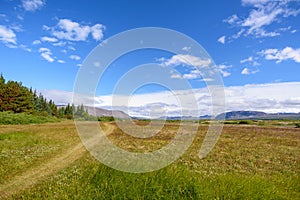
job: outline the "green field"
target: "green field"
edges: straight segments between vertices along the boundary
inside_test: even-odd
[[[208,127],[206,123],[202,123],[199,128],[198,133],[191,147],[181,158],[169,166],[158,171],[140,174],[134,174],[122,172],[112,169],[100,163],[89,154],[82,145],[72,121],[63,121],[54,123],[18,125],[0,125],[0,199],[7,199],[300,199],[300,129],[292,125],[299,123],[294,121],[290,123],[282,122],[256,122],[249,124],[226,124],[219,140],[212,152],[205,158],[200,160],[197,155]],[[125,134],[112,122],[101,122],[101,126],[109,132],[113,129],[112,133],[107,137],[119,146],[130,151],[149,151],[160,148],[171,140],[178,127],[177,123],[167,123],[162,132],[152,138],[146,139],[136,139]]]

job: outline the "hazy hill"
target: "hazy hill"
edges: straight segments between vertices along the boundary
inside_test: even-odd
[[[99,117],[106,116],[113,116],[117,118],[129,118],[129,115],[122,111],[117,110],[113,110],[115,111],[100,108],[88,106],[84,106],[87,111],[90,115]]]
[[[229,112],[223,113],[217,116],[216,119],[300,119],[300,113],[271,113],[273,114],[257,111],[233,111]]]

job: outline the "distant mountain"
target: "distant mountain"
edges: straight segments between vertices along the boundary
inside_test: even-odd
[[[106,116],[113,116],[117,118],[129,118],[130,116],[124,112],[122,111],[117,110],[111,111],[113,110],[108,110],[100,108],[88,106],[84,106],[87,111],[90,115],[99,117]]]
[[[300,119],[300,113],[271,113],[273,114],[257,111],[233,111],[229,112],[223,113],[217,116],[216,119],[225,119],[229,120],[242,119]]]
[[[253,118],[265,116],[267,115],[267,113],[256,111],[233,111],[229,112],[223,113],[217,116],[216,119],[238,119]]]
[[[113,110],[115,111],[100,108],[96,107],[88,106],[84,106],[84,107],[88,113],[89,114],[93,116],[100,117],[104,117],[102,116],[108,117],[113,116],[117,118],[130,118],[130,116],[126,113],[122,111],[117,110]],[[58,108],[65,107],[67,106],[65,105],[57,105]]]

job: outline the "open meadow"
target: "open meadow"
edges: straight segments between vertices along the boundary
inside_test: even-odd
[[[117,171],[100,163],[87,152],[81,143],[72,120],[57,123],[21,125],[1,125],[0,132],[0,160],[1,164],[0,173],[0,191],[1,199],[192,199],[300,199],[300,129],[290,126],[266,125],[262,126],[254,125],[225,125],[221,136],[216,146],[206,158],[200,160],[197,155],[208,125],[200,125],[197,135],[191,147],[181,158],[169,166],[158,171],[140,174],[135,174]],[[132,151],[149,151],[159,148],[169,141],[178,127],[176,123],[167,123],[162,132],[150,139],[136,139],[123,133],[114,122],[105,122],[100,125],[108,131],[114,130],[108,135],[109,139],[122,148]]]

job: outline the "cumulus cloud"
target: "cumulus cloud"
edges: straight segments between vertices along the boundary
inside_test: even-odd
[[[161,66],[165,67],[169,67],[170,73],[170,77],[174,79],[185,79],[192,80],[196,79],[199,81],[211,81],[215,79],[215,75],[218,74],[219,70],[213,65],[213,61],[209,58],[203,58],[195,56],[188,54],[176,54],[169,58],[160,58],[155,60],[158,61]],[[227,77],[230,74],[224,73]],[[178,68],[179,71],[176,71],[175,68]],[[186,48],[184,47],[184,49],[188,49]]]
[[[281,50],[277,49],[268,49],[264,50],[261,52],[265,57],[266,60],[276,60],[276,63],[279,63],[285,60],[292,60],[298,63],[300,63],[300,48],[296,49],[290,48],[292,47],[285,47],[285,48]]]
[[[270,31],[268,31],[265,29],[275,22],[277,22],[285,18],[292,16],[296,16],[300,13],[300,9],[295,8],[291,6],[291,1],[282,1],[260,0],[243,0],[242,3],[243,6],[250,6],[254,8],[249,12],[248,16],[244,18],[240,18],[235,14],[224,20],[231,25],[240,29],[237,33],[232,36],[232,38],[239,38],[242,34],[245,36],[252,35],[256,37],[272,37],[280,35],[280,32],[286,31],[281,29]],[[298,1],[293,3],[299,3]]]
[[[183,75],[183,78],[186,79],[197,79],[202,77],[202,75],[200,74],[202,74],[200,70],[196,69],[195,70],[191,70],[190,73],[187,73]]]
[[[225,44],[226,36],[223,36],[219,38],[218,41],[219,42],[222,44]]]
[[[81,59],[80,56],[76,55],[70,55],[69,58],[73,60],[80,60]]]
[[[44,42],[57,42],[58,40],[56,38],[44,36],[45,37],[43,37],[40,39]]]
[[[41,41],[39,40],[35,40],[31,43],[34,45],[42,44],[41,43]]]
[[[252,5],[256,6],[267,3],[267,2],[274,1],[272,0],[242,0],[242,5]]]
[[[37,10],[41,8],[45,5],[45,1],[43,0],[22,0],[22,4],[23,8],[27,11],[32,11],[32,12]]]
[[[55,27],[50,28],[48,27],[52,32],[52,35],[60,39],[68,40],[73,41],[83,41],[87,40],[88,36],[91,34],[93,39],[97,41],[101,40],[103,37],[103,31],[105,30],[105,26],[101,24],[96,24],[92,26],[84,25],[82,25],[69,19],[60,19],[58,23]]]
[[[244,64],[242,63],[252,62],[253,61],[253,57],[251,56],[247,58],[240,61],[240,63],[241,63]]]
[[[101,24],[97,24],[93,26],[90,28],[90,30],[94,39],[97,41],[101,40],[103,37],[103,30],[106,28]]]
[[[16,35],[13,30],[9,28],[2,25],[0,25],[0,41],[6,44],[12,44],[16,45],[16,39],[17,41]]]
[[[61,47],[66,45],[67,43],[63,41],[60,41],[52,44],[53,46],[57,46]]]
[[[227,77],[231,75],[231,73],[227,70],[233,66],[229,65],[226,65],[222,64],[218,66],[220,72],[223,77]]]
[[[178,79],[182,79],[182,76],[180,74],[176,73],[172,73],[171,76],[171,78]]]
[[[241,74],[245,75],[256,74],[256,73],[260,71],[258,69],[254,70],[252,70],[248,68],[244,68],[241,73]]]
[[[105,108],[111,108],[123,110],[133,116],[143,117],[148,117],[152,107],[159,111],[163,110],[168,116],[180,116],[181,112],[188,113],[192,116],[196,117],[200,115],[211,115],[212,103],[211,95],[207,88],[201,88],[188,90],[167,92],[159,92],[147,94],[137,94],[130,96],[132,97],[118,95],[112,96],[108,95],[104,96],[98,96],[94,98],[95,106]],[[233,86],[224,88],[226,99],[226,110],[231,111],[246,110],[261,111],[269,113],[284,112],[300,112],[300,82],[289,82],[285,83],[255,84],[240,86]],[[72,92],[50,90],[42,91],[42,92],[45,97],[52,99],[58,104],[66,104],[72,102]],[[196,99],[197,105],[191,103],[187,103],[181,106],[179,99]],[[118,100],[113,102],[113,98]]]
[[[42,93],[47,99],[51,99],[54,100],[55,104],[58,105],[67,105],[68,103],[72,103],[73,96],[73,92],[64,91],[58,90],[42,90],[38,92]]]
[[[257,60],[258,59],[251,56],[248,56],[250,57],[241,60],[240,63],[243,64],[251,64],[253,66],[258,66],[261,64],[255,60]]]
[[[194,56],[187,54],[178,54],[173,56],[169,59],[167,59],[163,58],[159,60],[163,62],[161,64],[165,66],[177,66],[184,65],[196,67],[207,67],[213,62],[209,59],[203,59],[199,57]]]
[[[57,62],[62,64],[67,63],[63,60],[57,60]]]
[[[49,62],[52,62],[50,63],[54,62],[54,58],[52,57],[52,53],[50,49],[42,47],[42,48],[39,49],[39,53],[42,53],[40,54],[41,56],[42,57]]]

